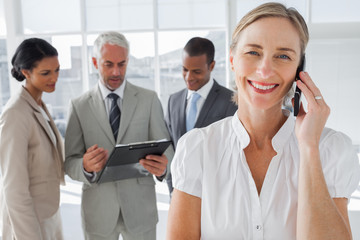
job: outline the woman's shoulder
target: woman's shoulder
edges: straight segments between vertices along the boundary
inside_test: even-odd
[[[186,133],[180,138],[179,143],[182,141],[186,141],[188,145],[190,141],[197,142],[197,143],[211,140],[215,136],[217,140],[218,139],[224,136],[228,136],[228,133],[232,131],[232,126],[231,124],[233,116],[231,116],[215,122],[205,127],[201,128],[195,128]]]
[[[342,197],[349,198],[358,185],[360,176],[360,167],[357,152],[350,138],[344,133],[329,128],[325,128],[322,134],[320,142],[320,152],[322,165],[324,176],[328,186],[329,192],[332,197]]]
[[[227,135],[228,133],[233,131],[232,125],[232,121],[234,116],[229,116],[231,117],[227,117],[215,122],[207,126],[202,128],[198,128],[198,130],[200,133],[208,138],[214,135],[218,137],[220,137],[224,135]]]
[[[351,138],[345,134],[339,131],[337,131],[333,129],[325,127],[322,133],[320,140],[320,149],[325,148],[331,148],[335,149],[339,147],[344,148],[352,148],[353,146]]]
[[[33,114],[34,110],[31,105],[27,102],[27,100],[23,98],[21,94],[14,94],[8,101],[4,107],[2,112],[1,115],[1,121],[8,119],[12,122],[23,121],[27,123],[28,125],[31,118]]]
[[[319,148],[324,169],[327,166],[337,166],[338,169],[340,165],[344,165],[354,167],[359,165],[359,161],[358,159],[357,152],[350,137],[343,133],[329,128],[324,128],[323,132],[321,136]]]
[[[18,94],[15,94],[8,100],[3,109],[2,113],[11,112],[22,111],[28,108],[28,107],[25,100]]]

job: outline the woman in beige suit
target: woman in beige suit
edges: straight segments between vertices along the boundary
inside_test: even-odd
[[[1,196],[2,200],[3,240],[12,239],[54,240],[63,239],[60,212],[59,214],[60,183],[64,183],[63,158],[63,144],[59,133],[42,99],[42,92],[54,92],[59,73],[59,67],[58,54],[55,48],[45,41],[37,38],[32,38],[23,41],[16,50],[11,62],[13,66],[11,73],[16,80],[21,81],[26,80],[20,91],[9,99],[0,118],[0,165],[2,184],[2,191]]]

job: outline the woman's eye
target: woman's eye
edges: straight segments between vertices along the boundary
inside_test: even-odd
[[[280,55],[279,58],[284,59],[291,59],[286,55]]]
[[[253,55],[259,56],[259,53],[255,51],[249,51],[248,54]]]

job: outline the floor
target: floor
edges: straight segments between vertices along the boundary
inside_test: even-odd
[[[66,175],[66,186],[61,186],[61,211],[63,223],[63,228],[64,236],[65,240],[84,240],[81,227],[80,205],[81,197],[81,183],[72,180]],[[169,200],[168,189],[166,183],[156,181],[156,186],[157,204],[159,215],[159,221],[157,225],[157,239],[161,240],[165,239],[166,233],[166,225],[169,206]]]

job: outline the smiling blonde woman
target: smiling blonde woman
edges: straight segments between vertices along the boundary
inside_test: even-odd
[[[251,11],[240,21],[234,32],[230,49],[230,60],[235,76],[238,110],[235,115],[215,123],[205,128],[192,130],[180,139],[171,170],[173,175],[174,191],[169,213],[167,239],[285,239],[352,239],[347,210],[347,202],[359,182],[360,170],[357,155],[353,149],[351,140],[344,134],[325,127],[330,110],[325,100],[308,73],[302,71],[297,85],[308,102],[307,113],[302,106],[296,119],[289,111],[282,109],[282,104],[291,89],[308,41],[308,32],[305,22],[299,13],[293,8],[288,9],[279,3],[266,3]]]

